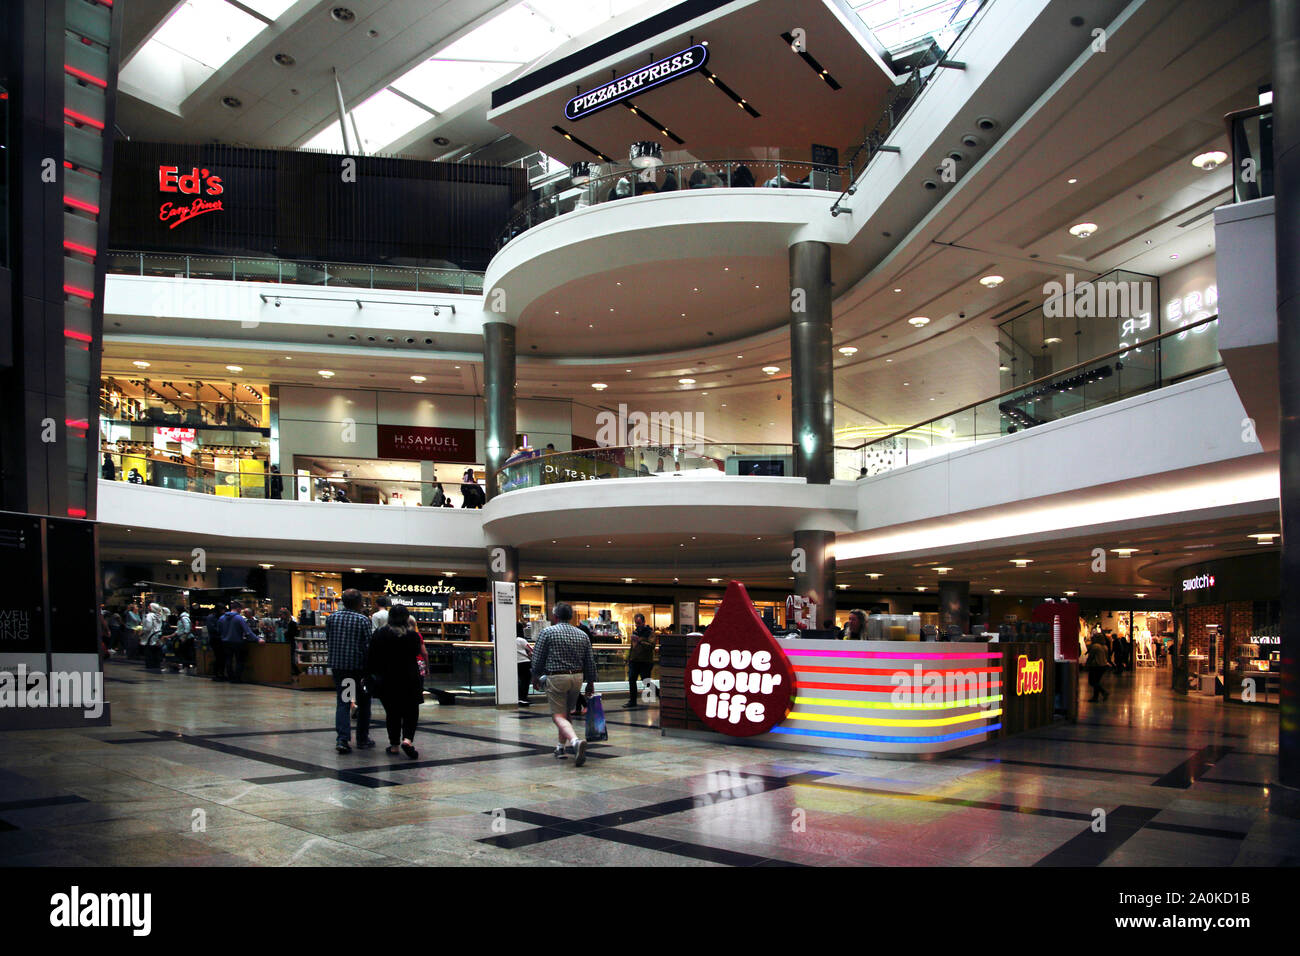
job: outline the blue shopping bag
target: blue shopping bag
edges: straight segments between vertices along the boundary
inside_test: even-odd
[[[585,738],[588,742],[609,740],[601,693],[595,693],[588,700],[586,716],[586,731]]]

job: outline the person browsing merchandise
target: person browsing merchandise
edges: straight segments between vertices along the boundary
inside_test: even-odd
[[[554,606],[553,615],[556,622],[542,631],[533,650],[531,673],[534,687],[541,691],[544,677],[548,704],[560,739],[554,755],[562,759],[568,750],[575,754],[575,766],[582,766],[586,757],[586,741],[578,737],[568,719],[585,678],[587,695],[593,694],[596,675],[596,666],[591,640],[587,635],[572,624],[573,609],[568,603],[560,602]]]
[[[625,708],[635,708],[639,706],[637,691],[639,679],[650,680],[654,664],[655,639],[652,629],[646,625],[645,615],[639,613],[634,616],[634,628],[630,637],[631,643],[628,653],[627,662],[629,685],[629,698]]]

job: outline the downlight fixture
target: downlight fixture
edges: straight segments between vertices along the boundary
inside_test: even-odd
[[[1228,157],[1224,151],[1218,150],[1214,150],[1199,154],[1191,160],[1191,164],[1198,169],[1208,172],[1216,169],[1227,161]]]
[[[917,328],[921,328],[929,324],[931,320],[929,317],[921,316],[914,316],[907,320],[909,324]]]
[[[980,278],[979,281],[981,285],[991,289],[998,287],[1005,280],[1001,275],[991,274]]]
[[[1098,228],[1095,223],[1087,222],[1083,222],[1074,225],[1069,228],[1069,233],[1073,236],[1080,239],[1084,239],[1088,238],[1096,232]]]

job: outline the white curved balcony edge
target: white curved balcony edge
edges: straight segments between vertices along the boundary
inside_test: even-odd
[[[704,479],[683,475],[651,478],[628,478],[557,484],[512,491],[494,498],[484,509],[483,531],[489,545],[524,545],[553,538],[589,534],[634,534],[788,535],[798,530],[852,531],[858,518],[854,482],[834,482],[830,485],[808,485],[803,479],[736,476]]]
[[[686,190],[614,200],[567,213],[532,227],[506,245],[490,263],[483,283],[488,296],[497,288],[505,291],[504,311],[491,317],[505,322],[517,319],[533,299],[561,284],[613,269],[661,261],[716,257],[721,249],[735,256],[784,256],[792,242],[811,240],[843,245],[851,236],[847,220],[830,217],[828,210],[838,193],[816,190],[755,187]]]

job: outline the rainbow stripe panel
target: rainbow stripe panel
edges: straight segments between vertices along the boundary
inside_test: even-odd
[[[864,642],[789,639],[779,641],[796,674],[796,694],[790,715],[770,732],[784,744],[882,753],[939,753],[981,743],[1001,727],[1001,652],[987,644],[880,641]]]

